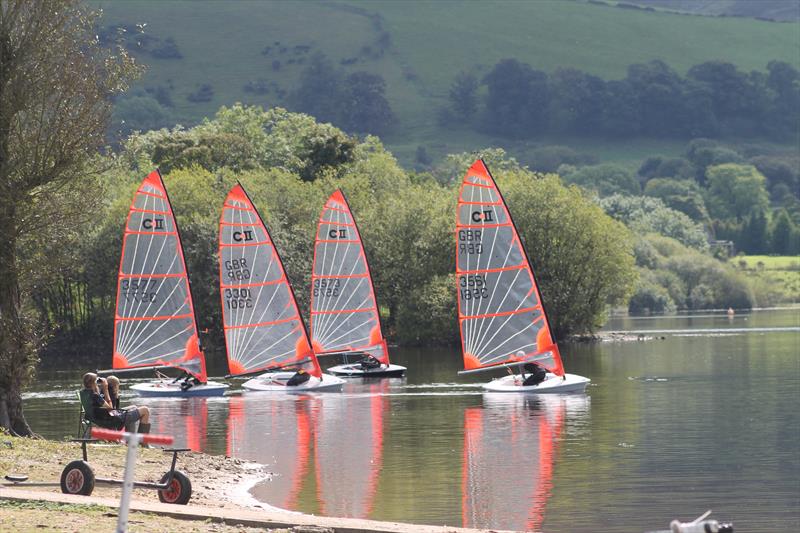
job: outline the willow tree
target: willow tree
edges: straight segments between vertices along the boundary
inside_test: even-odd
[[[18,435],[32,434],[22,411],[21,393],[35,370],[36,351],[43,340],[29,304],[33,284],[20,282],[38,274],[41,254],[20,254],[21,242],[46,236],[56,225],[77,224],[80,219],[74,200],[85,182],[81,178],[93,174],[92,159],[102,145],[111,114],[111,97],[126,88],[127,81],[139,70],[122,49],[104,48],[97,40],[94,29],[97,14],[83,8],[77,0],[0,0],[0,426]],[[92,196],[83,194],[84,202]]]

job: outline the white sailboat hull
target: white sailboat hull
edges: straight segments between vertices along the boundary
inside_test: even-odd
[[[364,369],[357,362],[352,364],[343,364],[328,368],[326,371],[333,375],[347,377],[361,377],[365,378],[372,377],[401,377],[406,370],[406,367],[394,364],[382,365],[378,368]]]
[[[199,385],[195,385],[184,391],[181,388],[181,383],[167,379],[144,383],[139,383],[131,386],[130,389],[141,396],[150,397],[197,397],[222,396],[229,386],[229,385],[222,383],[210,381],[204,384]]]
[[[522,385],[524,378],[519,375],[508,375],[494,380],[481,386],[484,390],[494,392],[523,393],[536,393],[540,394],[549,393],[568,393],[583,392],[588,384],[591,380],[585,377],[573,374],[565,374],[563,378],[559,377],[554,374],[548,373],[545,380],[537,385],[527,386]]]
[[[275,372],[262,374],[247,381],[241,386],[248,391],[264,391],[290,393],[305,392],[332,392],[341,391],[345,381],[338,377],[327,374],[323,374],[321,379],[311,375],[309,380],[299,385],[291,386],[285,384],[296,372]]]

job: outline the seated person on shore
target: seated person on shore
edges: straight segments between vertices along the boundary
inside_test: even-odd
[[[142,412],[146,411],[148,415],[147,420],[149,421],[149,408],[145,406],[140,407],[133,405],[122,407],[120,405],[120,380],[116,376],[112,375],[106,379],[108,386],[108,393],[107,398],[113,409],[125,413],[131,412],[130,414],[126,414],[126,421],[125,425],[126,431],[133,431],[136,429],[135,424],[136,420],[141,420],[139,425],[141,430],[145,418]],[[146,428],[148,431],[141,431],[143,434],[149,432],[149,423]],[[139,415],[132,413],[133,411],[139,411]]]
[[[115,409],[112,403],[112,395],[109,391],[108,381],[91,373],[86,373],[83,378],[84,391],[80,394],[89,394],[92,412],[87,414],[93,422],[102,427],[113,429],[122,429],[131,432],[136,430],[136,422],[140,420],[139,433],[149,433],[150,427],[149,418],[150,412],[147,406],[138,407],[134,406],[126,410]],[[118,388],[115,400],[118,406]],[[118,380],[114,378],[117,383],[118,387]]]
[[[381,368],[381,362],[371,354],[367,354],[364,358],[361,359],[358,363],[364,371],[372,369]]]
[[[297,386],[302,384],[306,382],[310,379],[310,375],[305,370],[301,368],[286,382],[286,386]]]
[[[523,367],[522,376],[529,374],[524,380],[522,386],[530,386],[537,385],[544,381],[546,377],[546,370],[536,363],[526,363]]]

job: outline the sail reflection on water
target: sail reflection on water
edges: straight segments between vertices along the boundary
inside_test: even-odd
[[[176,401],[169,399],[148,399],[147,404],[154,413],[152,433],[172,435],[175,437],[174,447],[185,447],[197,452],[206,452],[208,448],[208,398],[196,397]]]
[[[482,406],[465,408],[462,484],[462,519],[464,527],[512,530],[540,531],[544,519],[546,502],[550,495],[559,439],[567,420],[587,416],[590,398],[583,395],[534,395],[499,393],[484,393]]]
[[[271,472],[270,479],[255,486],[252,491],[254,497],[275,506],[287,509],[296,509],[301,489],[308,472],[312,438],[311,424],[314,396],[280,396],[255,394],[230,397],[227,438],[227,455],[261,463]]]
[[[317,494],[321,514],[328,516],[359,518],[369,518],[373,509],[382,462],[384,418],[389,408],[389,400],[383,393],[388,391],[389,381],[382,381],[367,384],[365,392],[369,395],[355,398],[342,396],[326,396],[317,415],[315,447]]]
[[[382,462],[384,422],[390,403],[384,395],[390,385],[386,380],[360,386],[356,395],[299,395],[283,396],[255,394],[230,397],[227,436],[227,455],[264,464],[273,475],[269,479],[256,485],[252,491],[254,497],[276,507],[317,513],[329,516],[368,518],[373,509]]]

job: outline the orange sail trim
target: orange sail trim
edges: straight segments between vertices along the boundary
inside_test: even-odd
[[[310,374],[320,378],[322,372],[314,353],[293,292],[276,247],[261,217],[243,187],[237,183],[230,191],[224,203],[219,223],[219,252],[220,290],[229,372],[234,375],[306,364],[300,361],[311,361],[306,367]]]
[[[118,272],[117,297],[115,316],[113,368],[118,369],[161,365],[177,367],[191,374],[203,383],[207,381],[204,354],[200,348],[190,286],[177,223],[160,173],[156,169],[144,179],[131,202],[125,228]]]
[[[465,370],[470,370],[526,361],[536,362],[555,374],[563,376],[564,372],[559,352],[552,340],[550,328],[532,268],[512,218],[501,193],[483,161],[479,159],[465,173],[460,189],[456,214],[456,278],[459,321]]]
[[[318,220],[312,271],[310,330],[313,345],[317,354],[332,352],[361,351],[372,355],[384,364],[389,364],[387,344],[382,334],[374,287],[365,251],[356,220],[342,191],[337,189],[331,195],[325,204]]]

